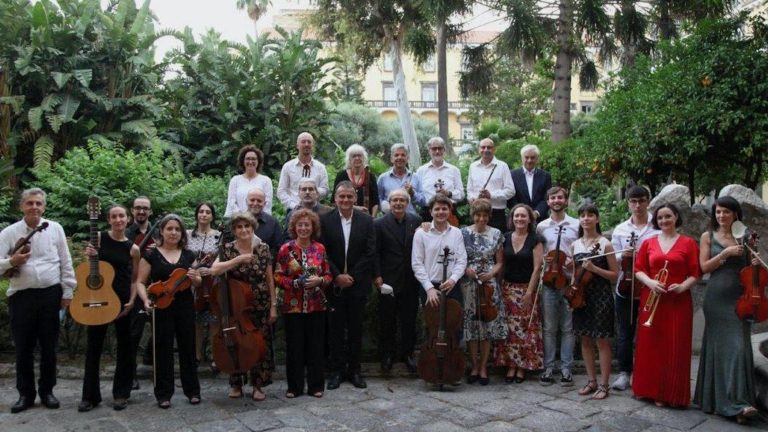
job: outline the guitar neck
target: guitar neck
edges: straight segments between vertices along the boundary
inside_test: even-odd
[[[95,247],[99,244],[98,232],[97,219],[91,217],[90,222],[89,232],[90,244]],[[98,254],[93,256],[89,256],[89,272],[90,276],[98,276],[99,272],[99,259]]]

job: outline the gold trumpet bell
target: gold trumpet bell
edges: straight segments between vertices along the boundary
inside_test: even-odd
[[[651,312],[648,318],[642,325],[645,327],[651,327],[653,323],[654,319],[661,297],[657,292],[652,290],[647,299],[643,307],[643,312]],[[655,278],[656,281],[666,285],[667,280],[669,273],[668,268],[668,260],[665,260],[665,263],[663,267],[657,274]]]

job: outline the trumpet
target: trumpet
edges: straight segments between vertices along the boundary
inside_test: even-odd
[[[648,318],[643,324],[643,326],[648,327],[652,326],[655,315],[661,296],[656,291],[652,290],[643,307],[643,312],[650,312],[650,316]],[[669,272],[667,268],[668,264],[668,260],[665,260],[665,263],[662,269],[656,274],[655,279],[656,281],[666,285]]]

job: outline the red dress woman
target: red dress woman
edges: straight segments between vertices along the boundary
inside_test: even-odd
[[[690,291],[701,275],[698,259],[699,253],[697,243],[692,238],[681,235],[676,231],[682,222],[677,208],[671,204],[664,204],[655,211],[652,220],[654,227],[661,230],[659,236],[643,242],[636,257],[634,274],[643,285],[638,320],[637,345],[632,386],[635,397],[651,399],[659,406],[687,407],[690,402],[690,378],[693,309]],[[659,300],[651,322],[650,318],[653,310],[644,308],[652,291],[658,294]],[[666,266],[666,280],[658,276]]]

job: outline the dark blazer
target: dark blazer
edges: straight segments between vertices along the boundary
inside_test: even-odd
[[[352,220],[348,250],[346,254],[347,264],[347,273],[354,278],[356,284],[344,290],[348,295],[366,297],[371,289],[373,275],[375,268],[376,246],[376,235],[372,217],[355,209]],[[321,241],[325,247],[331,271],[334,277],[344,272],[345,255],[344,240],[339,210],[334,210],[321,216]]]
[[[374,221],[376,233],[377,256],[376,260],[375,277],[381,276],[386,283],[394,288],[395,295],[404,290],[418,289],[420,285],[414,275],[411,265],[411,257],[414,233],[420,226],[422,221],[420,217],[406,212],[405,219],[405,240],[400,236],[395,217],[390,212]]]
[[[549,208],[547,204],[547,192],[552,186],[551,176],[548,172],[538,168],[535,168],[532,188],[533,192],[533,197],[529,196],[524,169],[522,167],[511,170],[511,174],[515,189],[515,196],[508,201],[508,208],[511,208],[517,204],[522,203],[530,206],[539,213],[538,222],[548,218],[549,212]]]

